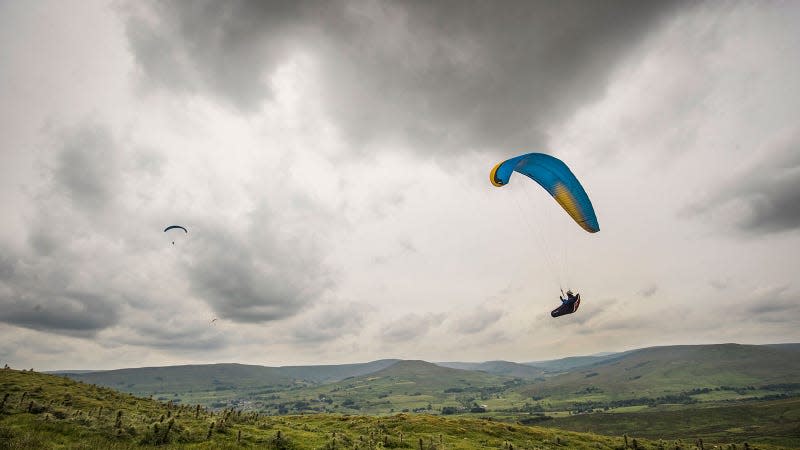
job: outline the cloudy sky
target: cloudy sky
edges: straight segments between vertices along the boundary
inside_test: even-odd
[[[584,1],[418,2],[368,0],[311,2],[174,2],[80,1],[0,2],[0,352],[0,363],[43,370],[228,362],[274,365],[360,362],[382,358],[476,361],[498,359],[525,361],[677,343],[771,343],[800,342],[800,2],[588,2]],[[602,231],[585,233],[535,184],[520,177],[501,189],[489,184],[488,171],[501,160],[527,152],[547,152],[564,160],[581,180],[594,204]],[[580,290],[584,302],[576,315],[550,319],[562,287]],[[186,225],[189,235],[165,236],[164,226]]]

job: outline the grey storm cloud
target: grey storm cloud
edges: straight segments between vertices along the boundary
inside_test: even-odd
[[[776,177],[754,185],[747,191],[741,194],[738,199],[749,205],[751,211],[748,217],[739,224],[742,229],[753,232],[776,232],[800,229],[800,164],[791,168],[793,172],[776,173]]]
[[[691,217],[713,214],[722,211],[732,211],[726,219],[730,218],[738,230],[753,234],[769,234],[800,229],[800,128],[792,133],[776,139],[763,154],[760,160],[735,176],[732,181],[723,184],[721,189],[703,202],[690,205],[683,211],[684,215]]]
[[[207,91],[215,93],[243,110],[250,111],[256,109],[261,101],[272,94],[268,86],[262,82],[261,73],[272,70],[285,56],[291,29],[297,26],[304,2],[241,2],[225,3],[203,1],[183,4],[171,2],[152,2],[150,10],[143,15],[131,14],[126,26],[131,48],[141,63],[149,81],[172,90],[192,92]],[[142,6],[136,4],[128,13]]]
[[[112,299],[95,293],[81,292],[75,292],[51,293],[33,290],[27,290],[23,292],[17,292],[9,296],[4,295],[0,300],[0,321],[35,330],[82,337],[89,337],[94,335],[99,331],[113,325],[118,322],[120,314],[119,308]]]
[[[118,178],[118,172],[116,152],[110,132],[104,127],[93,125],[84,125],[68,132],[63,138],[63,147],[58,154],[54,169],[55,185],[66,193],[75,205],[84,208],[97,209],[106,207],[112,199]]]
[[[15,261],[11,254],[9,250],[0,248],[0,268],[0,282],[4,282],[10,280],[14,273],[15,269]]]
[[[198,249],[191,254],[188,266],[188,276],[193,292],[203,299],[222,317],[236,321],[253,323],[278,320],[290,317],[319,298],[335,282],[320,261],[299,247],[294,237],[288,237],[278,231],[280,223],[254,222],[249,232],[244,235],[238,235],[222,228],[206,228]]]
[[[422,2],[354,1],[343,0],[327,2],[206,1],[134,3],[125,8],[128,42],[147,82],[180,93],[213,95],[245,113],[257,110],[262,102],[272,97],[267,78],[297,51],[310,53],[320,65],[323,107],[356,146],[384,139],[399,139],[415,144],[435,145],[438,152],[462,151],[467,144],[470,148],[523,146],[527,149],[545,143],[545,128],[588,100],[602,94],[617,62],[636,46],[660,19],[674,10],[674,2],[613,1],[609,2],[551,1],[468,2],[458,1]]]
[[[91,124],[84,124],[57,134],[58,141],[39,185],[30,194],[35,200],[35,207],[29,213],[26,246],[13,248],[7,244],[3,250],[4,256],[0,262],[0,321],[14,325],[41,331],[85,337],[90,336],[117,323],[120,317],[120,296],[102,282],[102,267],[86,248],[86,235],[98,235],[92,229],[95,223],[105,223],[116,196],[115,183],[119,180],[118,161],[112,136],[106,128]],[[93,282],[86,281],[91,277],[97,277]]]
[[[796,298],[777,298],[775,299],[771,299],[757,305],[753,305],[748,308],[748,312],[759,316],[770,315],[778,315],[783,316],[790,315],[795,320],[800,319],[800,306]]]
[[[790,289],[788,285],[785,285],[761,290],[753,295],[744,303],[735,308],[734,312],[750,321],[776,324],[779,323],[800,323],[800,304],[797,292]]]
[[[142,346],[150,348],[192,350],[218,350],[231,344],[225,333],[214,333],[215,329],[207,322],[194,323],[193,325],[178,327],[168,323],[160,322],[156,324],[142,325],[135,328],[127,328],[123,334],[112,337],[113,341],[124,344]]]

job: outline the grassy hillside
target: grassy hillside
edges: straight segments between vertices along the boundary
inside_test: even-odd
[[[780,344],[768,344],[764,346],[769,347],[777,348],[782,350],[791,351],[798,353],[800,353],[800,343],[784,343]]]
[[[733,440],[740,442],[778,444],[800,449],[800,398],[730,404],[726,405],[663,406],[648,408],[635,412],[599,413],[574,415],[541,422],[543,426],[609,435],[619,435],[625,433],[656,439],[674,440],[687,435],[703,438],[706,442]]]
[[[176,406],[141,398],[47,374],[0,369],[0,449],[81,449],[92,448],[115,449],[150,448],[221,449],[245,448],[314,450],[339,448],[362,449],[392,448],[427,449],[557,449],[624,449],[624,437],[603,436],[474,419],[440,417],[429,415],[401,414],[383,417],[324,415],[272,417],[232,411],[213,413],[187,406]],[[659,443],[636,437],[636,445],[642,448],[658,448]],[[690,449],[690,445],[669,441],[670,448]],[[777,450],[785,447],[758,445],[762,450]],[[693,437],[687,436],[681,442],[693,442]],[[633,445],[633,435],[628,444]]]
[[[519,390],[525,397],[548,398],[552,401],[567,400],[574,402],[594,402],[601,403],[628,399],[682,396],[693,391],[699,395],[698,400],[724,400],[726,392],[743,393],[752,396],[767,395],[776,392],[770,385],[779,385],[776,391],[800,391],[800,359],[795,351],[781,347],[729,344],[715,345],[655,347],[633,351],[609,360],[582,367],[577,370],[528,385]]]
[[[460,406],[459,398],[466,397],[473,399],[503,391],[518,383],[512,379],[480,372],[448,368],[422,361],[401,361],[369,375],[354,377],[334,383],[254,397],[252,407],[273,413],[330,412],[381,414],[401,412],[437,412],[444,406]]]
[[[198,391],[219,391],[231,389],[250,389],[276,387],[291,387],[294,382],[293,378],[275,368],[261,366],[237,364],[212,364],[210,365],[191,365],[135,368],[85,373],[66,373],[67,377],[87,383],[110,387],[120,391],[143,395],[165,393],[182,393]]]
[[[417,387],[427,390],[438,390],[447,388],[450,384],[467,385],[478,385],[501,384],[506,378],[480,372],[442,367],[435,364],[419,360],[402,360],[386,368],[361,378],[369,381],[377,379],[388,379],[403,383],[410,383]]]
[[[365,363],[352,364],[332,365],[294,366],[284,366],[277,368],[281,373],[294,379],[303,380],[318,383],[324,383],[333,382],[353,377],[369,374],[390,366],[400,361],[396,359],[383,359]]]
[[[496,375],[500,375],[510,377],[516,377],[526,379],[534,379],[543,376],[545,372],[542,368],[506,361],[488,361],[479,363],[449,362],[436,362],[437,365],[445,367],[465,370],[480,371]]]
[[[66,371],[57,373],[89,383],[112,387],[118,390],[142,395],[165,393],[179,393],[207,391],[221,391],[233,389],[251,389],[288,388],[298,385],[330,382],[374,372],[389,366],[398,361],[386,359],[366,363],[333,365],[269,367],[253,365],[233,364],[188,365],[159,367],[150,367],[88,372]]]
[[[566,372],[599,363],[612,360],[622,356],[627,352],[615,353],[599,356],[583,356],[569,357],[553,360],[527,362],[522,364],[537,368],[547,372]]]

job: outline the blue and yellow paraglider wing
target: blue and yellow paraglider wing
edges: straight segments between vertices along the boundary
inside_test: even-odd
[[[587,194],[578,180],[565,163],[555,157],[540,153],[531,153],[506,160],[496,165],[490,173],[490,179],[493,185],[500,187],[508,183],[513,172],[518,172],[530,178],[547,190],[569,215],[586,231],[592,233],[599,231],[599,225],[592,205]]]

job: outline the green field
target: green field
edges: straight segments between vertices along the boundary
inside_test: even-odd
[[[697,389],[728,387],[739,389],[777,384],[796,383],[795,392],[800,387],[800,352],[793,346],[765,346],[730,344],[715,345],[655,347],[628,352],[620,356],[577,368],[565,373],[525,385],[518,389],[523,395],[547,397],[552,401],[602,401],[606,402],[643,397],[654,398],[671,395],[678,395]]]
[[[609,435],[628,433],[655,439],[673,440],[688,435],[700,437],[709,442],[746,441],[753,443],[769,443],[800,448],[800,399],[795,398],[771,401],[749,402],[721,405],[668,406],[642,409],[634,411],[572,415],[541,423],[544,426]]]

